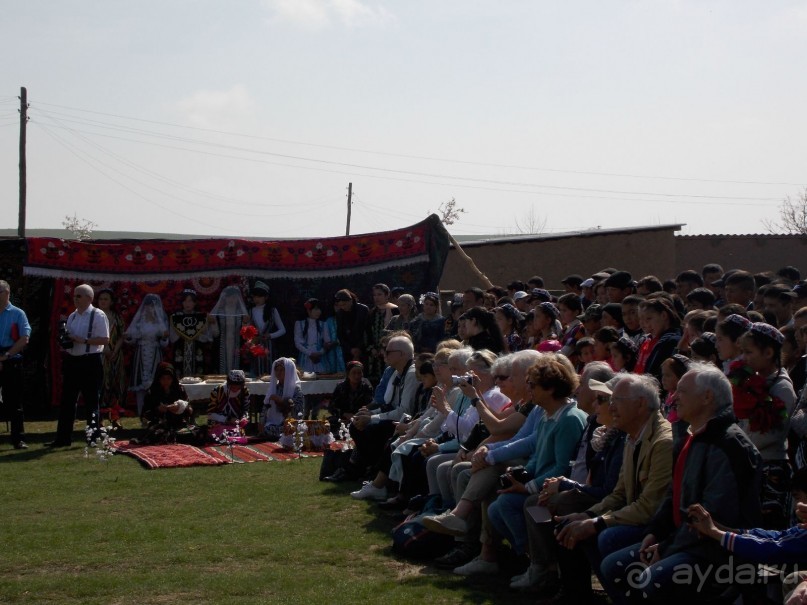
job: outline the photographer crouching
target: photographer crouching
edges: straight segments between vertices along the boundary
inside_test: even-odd
[[[65,353],[62,359],[62,371],[63,377],[62,392],[56,436],[55,440],[45,444],[51,447],[66,447],[72,444],[73,425],[75,420],[78,395],[82,395],[85,408],[87,425],[94,429],[93,438],[97,437],[100,424],[99,395],[103,378],[103,368],[101,356],[105,345],[109,343],[109,327],[106,315],[92,305],[94,294],[93,289],[87,283],[76,287],[74,291],[74,300],[76,309],[67,319],[64,331],[60,337],[60,343]]]

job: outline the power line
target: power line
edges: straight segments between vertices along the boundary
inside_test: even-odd
[[[207,206],[194,201],[172,195],[124,173],[96,158],[97,162],[136,183],[171,199],[215,212],[231,214],[254,218],[269,218],[295,216],[307,212],[307,210],[301,210],[297,212],[262,214],[248,213],[224,209],[220,207]],[[81,140],[122,163],[147,174],[158,180],[184,188],[181,184],[120,157],[91,141],[77,134],[74,130],[67,128],[67,130]],[[323,206],[321,197],[320,203],[276,204],[243,203],[236,200],[227,200],[233,203],[244,205],[264,207],[285,207],[307,208],[314,207],[319,208]],[[330,199],[331,195],[323,199]]]
[[[677,203],[694,203],[679,200],[682,198],[694,198],[700,200],[742,200],[779,202],[779,198],[766,198],[731,196],[721,196],[644,192],[632,192],[613,190],[556,186],[461,177],[365,166],[355,164],[307,158],[227,145],[190,140],[190,142],[211,146],[222,147],[259,155],[267,155],[312,162],[354,168],[374,170],[389,173],[422,176],[429,178],[442,178],[474,182],[533,187],[537,189],[549,189],[553,191],[597,192],[627,195],[642,195],[674,197]],[[91,132],[75,129],[75,131],[91,135],[200,154],[261,163],[272,165],[344,175],[349,174],[360,176],[404,182],[410,182],[503,192],[536,194],[540,191],[528,191],[468,185],[460,183],[439,183],[417,180],[324,169],[306,166],[273,162],[235,155],[225,154],[178,146],[164,144],[95,132]],[[618,198],[622,201],[673,202],[673,200],[643,200]],[[725,205],[762,205],[760,204],[741,204],[731,203]],[[588,197],[576,192],[572,197]],[[557,193],[544,193],[551,195],[562,195]],[[713,205],[718,202],[708,202]]]
[[[451,163],[464,165],[535,171],[565,174],[672,181],[773,186],[791,186],[802,187],[804,183],[740,180],[713,179],[652,175],[598,171],[550,168],[542,167],[462,160],[429,156],[406,154],[297,141],[208,128],[197,127],[97,111],[41,102],[39,104],[78,112],[89,113],[121,119],[204,132],[234,136],[251,139],[326,149],[400,158]]]

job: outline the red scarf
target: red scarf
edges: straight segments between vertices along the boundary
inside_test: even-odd
[[[676,461],[673,473],[672,495],[673,511],[673,518],[676,528],[680,527],[682,523],[681,508],[681,492],[684,470],[691,443],[694,435],[690,434],[687,439]]]

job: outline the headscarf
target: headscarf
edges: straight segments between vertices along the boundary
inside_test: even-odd
[[[235,286],[227,286],[222,291],[218,301],[212,310],[211,315],[222,317],[241,317],[248,314],[247,308],[239,287]]]
[[[134,333],[139,333],[143,323],[159,325],[161,332],[167,332],[169,326],[168,319],[163,307],[160,297],[156,294],[150,293],[145,296],[129,327],[126,332],[127,334]]]
[[[294,360],[286,357],[281,357],[273,362],[270,382],[264,402],[268,404],[271,396],[277,394],[278,384],[277,378],[275,372],[275,366],[282,361],[285,370],[284,379],[282,386],[283,390],[281,395],[283,399],[293,399],[294,393],[297,387],[301,382],[297,374],[297,369]]]

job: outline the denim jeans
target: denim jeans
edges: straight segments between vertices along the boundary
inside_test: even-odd
[[[498,535],[507,539],[517,554],[524,554],[527,544],[527,531],[524,513],[524,504],[529,494],[507,493],[499,495],[490,505],[487,510],[488,519],[493,528]]]

